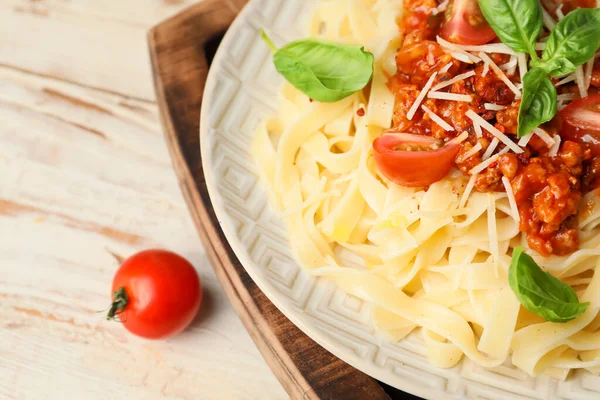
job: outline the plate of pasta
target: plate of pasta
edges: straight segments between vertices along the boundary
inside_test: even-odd
[[[600,113],[600,7],[594,0],[251,0],[227,33],[215,57],[205,89],[200,130],[202,158],[206,182],[216,214],[231,247],[256,284],[291,321],[330,352],[360,370],[399,389],[429,399],[600,399],[600,261]]]

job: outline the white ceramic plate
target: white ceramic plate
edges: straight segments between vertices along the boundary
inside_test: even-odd
[[[486,370],[466,360],[451,369],[439,369],[430,365],[426,359],[424,345],[419,335],[415,334],[399,343],[392,343],[377,335],[370,323],[367,305],[338,289],[330,282],[309,276],[293,259],[285,228],[274,208],[269,205],[266,191],[261,182],[249,151],[254,131],[260,120],[276,111],[278,90],[283,80],[273,68],[270,52],[257,34],[260,28],[266,29],[277,44],[302,37],[303,26],[315,0],[251,0],[227,33],[213,62],[206,88],[201,117],[201,134],[202,157],[206,181],[215,211],[231,247],[252,278],[273,303],[296,325],[310,337],[339,358],[377,379],[404,391],[429,399],[487,399],[600,400],[600,378],[585,372],[577,372],[565,382],[557,382],[547,377],[531,378],[508,363],[492,370]]]

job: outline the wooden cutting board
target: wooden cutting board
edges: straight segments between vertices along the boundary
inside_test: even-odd
[[[251,279],[228,244],[215,216],[205,184],[200,152],[199,133],[200,109],[209,66],[221,36],[248,0],[206,0],[155,27],[148,34],[156,94],[164,130],[175,170],[183,193],[203,244],[219,279],[233,306],[265,359],[292,399],[370,399],[379,400],[395,398],[410,399],[416,398],[386,386],[346,364],[318,345],[295,326],[272,304]]]

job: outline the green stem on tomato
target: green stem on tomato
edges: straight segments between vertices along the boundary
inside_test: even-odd
[[[266,43],[273,53],[277,52],[279,50],[278,49],[274,43],[272,41],[267,35],[265,31],[262,29],[260,29],[260,33],[261,37]]]
[[[120,287],[117,291],[113,293],[113,301],[107,315],[107,320],[117,320],[116,318],[123,313],[125,309],[129,302],[129,298],[126,292],[124,287]]]

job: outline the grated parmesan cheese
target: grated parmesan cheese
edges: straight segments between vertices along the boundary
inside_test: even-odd
[[[480,138],[483,136],[483,131],[480,125],[474,122],[473,123],[474,130],[475,132],[477,137]]]
[[[506,176],[502,176],[502,182],[505,188],[508,198],[509,204],[511,208],[513,216],[513,217],[519,224],[520,220],[520,216],[519,214],[515,196],[513,191],[512,186],[509,180]]]
[[[446,131],[454,131],[454,128],[440,117],[436,114],[429,108],[424,105],[420,106],[431,119],[434,122],[444,129]]]
[[[516,63],[512,66],[506,71],[507,75],[514,76],[516,71],[517,65],[517,63]],[[519,88],[517,85],[516,87],[520,90],[522,90],[522,88]]]
[[[458,75],[455,77],[447,81],[442,82],[433,87],[432,86],[431,92],[434,92],[451,85],[457,82],[475,75],[475,71],[469,71],[469,72]]]
[[[478,54],[484,62],[488,63],[490,67],[503,82],[515,93],[516,99],[521,98],[521,92],[495,63],[483,52]]]
[[[521,148],[500,131],[472,110],[468,110],[466,114],[472,121],[478,123],[481,127],[485,129],[491,134],[500,140],[504,144],[513,151],[518,154],[524,152]]]
[[[504,71],[508,71],[506,73],[509,75],[513,75],[516,69],[518,63],[517,58],[516,56],[511,56],[510,60],[506,63],[499,66],[500,69]]]
[[[585,78],[583,68],[583,66],[578,66],[575,72],[577,84],[579,89],[580,97],[584,98],[588,96],[588,91],[585,84]]]
[[[506,106],[504,106],[492,103],[485,103],[484,106],[485,109],[491,111],[498,111],[505,110],[506,108]]]
[[[466,51],[462,50],[462,46],[454,43],[452,43],[443,39],[439,36],[437,36],[437,42],[443,47],[447,49],[453,51],[457,51],[464,52]]]
[[[484,66],[482,72],[482,76],[485,77],[489,71],[489,64],[485,63],[484,62]]]
[[[493,153],[497,147],[499,143],[499,142],[498,138],[494,137],[492,141],[486,150],[482,158],[483,160],[487,160]]]
[[[443,2],[438,5],[438,7],[432,9],[432,15],[437,15],[446,11],[447,8],[450,0],[444,0]]]
[[[466,140],[467,139],[469,135],[468,132],[465,131],[453,139],[448,142],[448,144],[452,143],[453,144],[459,144]]]
[[[543,21],[544,25],[548,30],[552,31],[556,25],[556,21],[553,18],[546,10],[544,7],[541,7],[543,15]]]
[[[571,93],[567,93],[565,94],[561,94],[557,96],[557,101],[570,101],[575,99],[575,94]]]
[[[454,52],[450,52],[450,55],[457,60],[465,63],[472,64],[482,61],[478,59],[472,59],[475,57],[471,55],[470,54],[456,51],[454,51]]]
[[[533,135],[533,132],[531,132],[525,135],[526,136],[521,137],[518,143],[518,145],[524,147],[528,144],[530,140]]]
[[[499,159],[502,155],[508,153],[509,149],[510,148],[506,147],[505,148],[496,154],[486,160],[482,161],[481,163],[474,167],[469,171],[470,174],[479,173],[486,169],[488,167]]]
[[[447,92],[429,92],[428,97],[434,99],[448,100],[452,101],[471,102],[472,100],[472,96],[468,95],[451,93]]]
[[[558,153],[561,142],[561,139],[559,135],[554,135],[554,143],[550,149],[549,152],[549,156],[556,156]]]
[[[501,69],[506,70],[511,68],[517,65],[518,64],[518,60],[516,55],[512,55],[507,63],[503,64],[501,68]]]
[[[477,143],[477,144],[470,149],[470,150],[463,154],[461,158],[460,157],[460,161],[463,161],[478,153],[482,148],[482,144],[481,143]]]
[[[559,21],[563,19],[565,16],[565,15],[562,10],[563,6],[562,2],[557,8],[556,10],[556,14],[558,18]]]
[[[482,162],[476,166],[472,168],[469,172],[471,174],[478,174],[484,170],[492,164],[498,160],[501,155],[500,153],[499,153],[495,155]]]
[[[462,45],[451,43],[445,40],[438,36],[436,41],[443,47],[445,47],[454,51],[473,52],[498,53],[500,54],[517,55],[517,53],[506,45],[502,43],[496,43],[481,45]]]
[[[463,208],[466,204],[469,197],[474,187],[478,174],[472,174],[466,186],[462,196],[459,204],[459,208]]]
[[[517,57],[519,69],[520,76],[522,82],[523,78],[528,71],[527,55],[525,54],[518,54]]]
[[[434,72],[427,82],[417,98],[414,103],[409,110],[407,114],[407,119],[412,120],[421,103],[429,91],[432,86],[434,81],[437,76],[437,72]]]
[[[538,127],[533,130],[533,133],[545,142],[545,143],[549,148],[553,146],[555,143],[554,139],[545,131],[542,129]]]
[[[576,73],[574,73],[567,75],[567,76],[558,82],[557,82],[555,86],[557,87],[565,84],[576,80]]]
[[[584,79],[584,85],[586,90],[589,90],[591,83],[595,59],[596,58],[592,58],[586,63],[586,67]]]
[[[448,72],[451,67],[452,67],[453,63],[451,62],[449,62],[449,63],[445,65],[441,70],[440,68],[440,73],[444,73]]]

